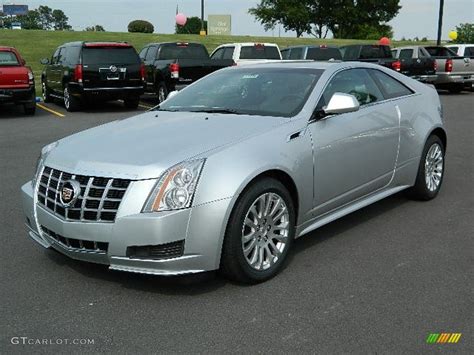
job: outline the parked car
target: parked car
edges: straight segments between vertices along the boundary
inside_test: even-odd
[[[36,110],[36,100],[34,75],[30,67],[26,66],[26,62],[15,48],[9,47],[4,47],[0,46],[0,105],[10,103],[23,106],[26,115],[34,115]]]
[[[144,84],[145,68],[133,46],[124,42],[71,42],[64,44],[57,48],[50,59],[44,59],[40,62],[45,65],[42,75],[42,90],[44,102],[49,102],[56,98],[61,99],[68,111],[77,111],[90,100],[123,100],[126,107],[134,109],[138,107],[140,95],[144,93]]]
[[[149,44],[140,51],[140,58],[144,61],[146,68],[146,92],[155,93],[160,103],[164,101],[170,92],[180,90],[197,80],[217,70],[234,65],[234,61],[230,59],[211,60],[205,46],[198,43],[180,43],[173,42],[169,43],[155,43]]]
[[[232,59],[237,65],[248,64],[262,63],[282,60],[281,54],[278,45],[269,43],[234,43],[232,44],[225,44],[218,47],[211,53],[211,59]]]
[[[439,89],[446,89],[453,93],[461,92],[466,86],[470,86],[474,81],[474,65],[469,58],[459,56],[454,52],[452,50],[442,46],[405,46],[396,49],[399,50],[413,50],[413,58],[421,58],[426,57],[435,59],[437,63],[437,77],[433,84]]]
[[[420,49],[417,50],[412,48],[394,48],[392,52],[393,57],[399,59],[401,64],[400,68],[400,72],[417,80],[428,83],[434,83],[437,78],[437,74],[436,74],[438,67],[437,61],[433,58],[426,56],[419,52]]]
[[[319,61],[338,60],[342,60],[342,56],[339,48],[335,46],[320,45],[318,46],[295,46],[286,48],[280,51],[284,60],[314,60]]]
[[[472,59],[474,59],[474,44],[454,44],[450,45],[445,45],[446,48],[448,48],[457,54],[458,56],[465,57]]]
[[[340,49],[344,61],[357,61],[377,64],[385,67],[390,68],[398,72],[402,71],[401,70],[401,65],[400,61],[392,56],[391,50],[389,46],[383,45],[356,44],[354,45],[348,45],[340,47]]]
[[[154,110],[126,120],[119,120],[66,137],[43,148],[33,180],[22,186],[22,201],[30,237],[46,248],[51,247],[71,258],[108,265],[110,269],[159,275],[195,273],[219,268],[231,278],[245,282],[266,281],[278,272],[287,258],[294,239],[354,211],[400,191],[409,189],[412,196],[424,200],[434,199],[442,186],[447,136],[443,127],[441,103],[436,90],[391,70],[367,63],[324,62],[263,64],[233,67],[217,71],[170,97]]]

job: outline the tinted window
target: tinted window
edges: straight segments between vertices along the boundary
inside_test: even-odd
[[[168,44],[161,46],[159,55],[159,59],[163,60],[182,59],[209,59],[209,55],[206,49],[203,45],[195,44],[181,44]]]
[[[240,59],[264,59],[277,60],[281,59],[279,51],[277,47],[272,46],[256,45],[251,46],[245,46],[241,47]]]
[[[222,59],[233,59],[233,55],[235,50],[235,47],[233,46],[231,47],[227,47],[224,49],[224,53]]]
[[[365,45],[364,47],[363,45],[360,54],[360,59],[367,59],[388,58],[392,58],[392,55],[389,47],[387,46],[373,45]]]
[[[397,80],[390,76],[378,70],[371,70],[377,80],[384,91],[386,98],[394,98],[409,95],[413,93],[411,90]]]
[[[458,53],[459,47],[449,47],[449,50],[450,48],[453,52]]]
[[[82,57],[83,55],[83,63],[86,64],[129,64],[134,63],[132,64],[140,63],[140,59],[135,51],[132,47],[107,47],[99,48],[89,47],[91,48],[84,47]]]
[[[397,50],[395,49],[391,51],[393,57],[396,58],[397,56]]]
[[[289,59],[290,51],[290,49],[283,49],[285,50],[281,50],[282,59],[287,60],[285,59]]]
[[[472,58],[474,57],[474,47],[466,47],[465,49],[464,56]]]
[[[402,59],[411,59],[413,56],[413,49],[402,49],[400,52],[399,58]]]
[[[294,60],[302,59],[303,55],[303,48],[292,48],[289,57],[289,59],[296,59]]]
[[[64,63],[74,65],[79,64],[79,60],[81,47],[67,47],[63,49],[64,53],[61,53],[64,60]]]
[[[149,47],[144,47],[146,48],[143,48],[139,54],[139,57],[144,60],[146,58],[146,54],[147,52]]]
[[[341,49],[340,49],[343,56],[344,60],[351,60],[358,59],[359,55],[359,51],[360,47],[358,46],[349,46],[345,47],[341,47]]]
[[[51,64],[57,64],[60,56],[60,52],[61,48],[57,48],[51,60]]]
[[[217,50],[212,54],[211,59],[222,59],[224,52],[224,48],[221,48]]]
[[[443,47],[425,47],[425,48],[430,55],[436,57],[453,57],[457,56],[457,54],[451,50],[447,48]]]
[[[146,58],[146,61],[155,61],[155,60],[157,53],[158,48],[155,46],[149,48],[145,58]]]
[[[429,57],[429,53],[424,50],[423,48],[419,48],[418,51],[418,57],[420,58]]]
[[[309,48],[307,52],[306,59],[312,60],[327,61],[331,59],[338,60],[342,60],[341,51],[337,48],[327,48],[322,47],[318,48]]]
[[[279,68],[259,68],[247,69],[244,67],[218,71],[211,75],[205,77],[160,105],[161,109],[167,110],[201,112],[223,109],[230,110],[238,114],[244,114],[268,116],[290,117],[295,115],[302,109],[323,71],[322,70],[293,68],[289,69]]]
[[[384,96],[374,81],[365,69],[352,69],[348,70],[345,70],[335,75],[328,85],[324,92],[318,107],[320,109],[327,105],[334,93],[339,92],[354,95],[358,100],[360,105],[363,105],[383,100]]]
[[[17,57],[16,56],[13,52],[5,51],[0,51],[0,66],[15,66],[19,65],[19,62]]]

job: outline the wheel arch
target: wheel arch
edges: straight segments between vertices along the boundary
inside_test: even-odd
[[[427,138],[427,139],[431,136],[436,136],[442,141],[444,148],[445,152],[446,151],[447,145],[447,135],[445,130],[441,127],[437,127],[431,131]]]

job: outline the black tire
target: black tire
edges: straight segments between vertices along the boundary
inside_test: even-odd
[[[445,172],[445,148],[443,143],[438,136],[432,135],[428,139],[425,145],[420,161],[417,175],[415,185],[409,190],[410,196],[414,199],[423,201],[427,201],[435,198],[438,194],[441,188]],[[426,167],[427,156],[431,149],[436,145],[440,147],[441,151],[442,163],[441,176],[439,180],[439,183],[435,189],[430,189],[427,182],[426,175],[426,168],[430,169],[430,166]]]
[[[139,105],[140,98],[138,97],[129,97],[124,99],[124,106],[129,109],[137,109]]]
[[[276,275],[281,269],[285,261],[294,239],[296,215],[292,200],[288,191],[282,183],[272,178],[263,178],[250,186],[242,193],[235,205],[229,220],[223,244],[221,262],[221,272],[230,279],[240,282],[247,283],[257,283],[265,281]],[[250,265],[244,254],[242,236],[244,229],[244,220],[247,216],[247,214],[258,198],[267,193],[272,193],[278,195],[285,203],[288,213],[288,224],[289,228],[285,247],[274,264],[265,270],[258,270]],[[262,234],[267,228],[260,229]],[[268,234],[265,231],[265,240]],[[268,253],[262,255],[269,257]],[[258,251],[253,249],[256,255]],[[276,203],[271,206],[277,206]]]
[[[47,85],[46,81],[43,78],[42,83],[42,92],[43,102],[48,103],[53,101],[53,99],[51,95],[51,93]]]
[[[448,91],[453,94],[459,94],[464,89],[464,85],[462,84],[453,84],[449,86]]]
[[[158,104],[161,104],[167,97],[169,93],[167,88],[164,82],[159,82],[156,86],[156,95],[158,100]]]
[[[81,107],[81,103],[80,99],[70,94],[69,88],[69,84],[64,87],[63,95],[64,105],[67,111],[70,112],[78,111]]]
[[[24,111],[26,115],[35,115],[36,109],[36,104],[34,103],[32,104],[25,104],[24,107]]]

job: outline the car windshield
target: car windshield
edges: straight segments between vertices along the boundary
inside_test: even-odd
[[[299,68],[233,68],[217,72],[200,80],[177,95],[167,100],[159,106],[158,110],[169,111],[204,112],[229,114],[242,114],[266,116],[291,117],[297,114],[302,109],[323,71],[315,69]]]
[[[5,51],[1,51],[0,54],[0,66],[18,66],[19,64],[18,58],[16,56],[13,52]]]
[[[134,48],[130,47],[109,47],[89,48],[85,47],[83,50],[83,64],[136,64],[141,62]]]

